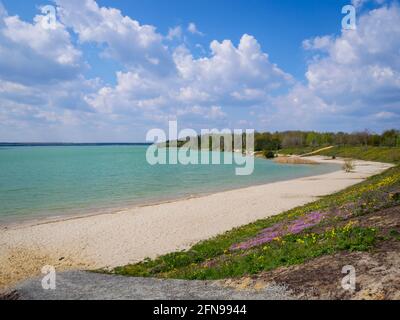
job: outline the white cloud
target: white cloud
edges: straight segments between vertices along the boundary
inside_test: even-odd
[[[361,16],[357,30],[344,31],[340,37],[331,40],[325,49],[327,53],[327,57],[310,64],[307,74],[310,87],[331,101],[341,100],[339,96],[344,95],[352,100],[361,99],[366,103],[370,102],[373,95],[386,93],[388,99],[400,98],[400,62],[399,58],[400,38],[400,24],[396,23],[400,20],[400,9],[396,6],[385,7],[371,11],[368,15]]]
[[[140,71],[117,72],[117,85],[102,87],[98,92],[87,97],[86,101],[95,109],[100,112],[112,114],[136,115],[141,114],[146,117],[164,121],[172,117],[182,117],[189,118],[188,114],[201,119],[217,120],[225,117],[224,108],[259,101],[264,99],[278,88],[291,82],[291,76],[283,72],[275,65],[270,63],[267,54],[263,53],[260,46],[254,37],[244,34],[237,48],[228,40],[221,42],[213,41],[210,46],[212,51],[211,57],[195,59],[185,46],[177,48],[173,56],[178,72],[172,75],[166,79],[152,73]]]
[[[298,82],[272,62],[253,36],[244,34],[237,45],[230,40],[211,41],[208,53],[199,46],[195,54],[184,45],[174,46],[185,41],[181,26],[170,29],[167,36],[160,35],[154,26],[144,25],[112,8],[100,7],[94,0],[56,0],[61,19],[55,30],[46,30],[40,27],[40,14],[30,23],[8,15],[0,5],[0,135],[7,138],[13,130],[22,136],[24,132],[41,140],[50,132],[55,138],[70,134],[85,140],[110,140],[143,140],[146,128],[164,124],[171,119],[179,119],[189,126],[213,127],[235,125],[251,125],[260,130],[291,129],[353,130],[367,127],[380,128],[397,125],[400,114],[400,24],[400,9],[396,6],[385,6],[360,15],[356,31],[345,30],[339,36],[324,35],[303,41],[303,48],[313,56],[308,62],[305,83]],[[99,79],[88,80],[83,75],[85,68],[84,56],[80,49],[82,43],[97,43],[102,55],[120,63],[120,69],[115,71],[116,84],[105,84]],[[188,33],[200,33],[194,23],[188,27]],[[76,33],[79,43],[74,43],[71,33]],[[134,139],[128,134],[132,132],[136,134]]]
[[[172,118],[179,118],[195,125],[197,123],[225,121],[228,117],[226,110],[233,106],[244,106],[264,100],[278,88],[286,85],[292,81],[291,77],[269,61],[268,55],[262,51],[260,45],[254,37],[244,34],[237,47],[229,39],[222,42],[212,41],[210,45],[211,53],[209,57],[196,58],[183,46],[176,49],[172,55],[162,42],[162,36],[151,26],[143,26],[133,19],[123,16],[118,9],[99,7],[93,0],[77,1],[56,0],[62,24],[58,23],[56,32],[47,35],[46,30],[33,30],[39,28],[40,16],[31,25],[15,17],[8,21],[5,37],[19,45],[27,41],[31,32],[38,36],[30,44],[32,51],[42,56],[45,64],[56,63],[61,67],[78,68],[70,77],[40,85],[36,83],[25,84],[21,81],[2,79],[0,92],[3,105],[2,112],[9,106],[30,112],[30,117],[25,113],[21,116],[14,112],[12,118],[20,123],[34,123],[43,122],[75,125],[82,121],[103,121],[117,124],[123,121],[147,123],[164,122]],[[127,69],[116,72],[116,86],[102,85],[100,80],[87,80],[77,72],[82,70],[81,53],[72,43],[66,27],[72,28],[77,34],[81,43],[90,42],[105,44],[107,56],[124,64]],[[169,37],[176,39],[181,36],[182,31],[180,26],[170,30]],[[170,72],[154,72],[163,69],[157,64],[163,64],[163,59],[171,64],[168,68]],[[53,40],[60,46],[51,52],[45,49]],[[46,69],[40,63],[33,63],[34,68]],[[59,69],[53,67],[49,68],[60,77]],[[199,32],[193,24],[189,30]],[[43,77],[43,73],[31,72],[39,77]],[[17,48],[18,53],[24,50]],[[20,101],[17,105],[11,102]],[[16,74],[15,70],[9,74]]]
[[[41,139],[46,141],[45,135],[51,135],[50,125],[79,123],[73,120],[94,112],[84,99],[85,94],[98,89],[98,80],[86,80],[81,74],[86,68],[81,51],[74,46],[71,36],[65,26],[58,22],[53,29],[43,28],[42,23],[43,15],[36,15],[32,22],[23,21],[17,16],[9,16],[2,5],[0,5],[0,97],[1,139],[15,140],[7,137],[25,135],[25,140],[35,140],[34,130],[41,131]]]
[[[169,88],[167,84],[164,85],[160,83],[158,78],[153,77],[147,73],[145,77],[138,73],[132,72],[117,72],[117,84],[115,87],[107,86],[100,89],[97,93],[86,96],[86,100],[96,111],[104,113],[131,113],[133,114],[144,107],[145,111],[150,110],[156,107],[160,109],[162,100],[160,98],[162,93],[163,94],[167,95]]]
[[[39,83],[55,81],[62,79],[71,79],[77,76],[81,72],[83,65],[81,58],[81,52],[75,48],[72,43],[70,35],[63,25],[57,23],[55,29],[51,30],[42,27],[41,21],[43,18],[42,14],[35,16],[33,23],[24,22],[17,16],[8,16],[4,8],[0,10],[0,76],[5,79],[25,83]]]
[[[384,0],[352,0],[351,2],[353,6],[354,6],[358,9],[362,8],[365,4],[369,2],[377,4],[382,4],[386,1]]]
[[[188,87],[182,87],[179,89],[179,93],[177,94],[177,98],[179,101],[186,102],[192,102],[196,103],[201,102],[206,102],[211,100],[211,95],[206,92],[202,91],[195,87],[191,86],[186,86]]]
[[[224,111],[223,113],[221,106],[216,106],[206,107],[195,105],[195,106],[184,108],[177,111],[177,116],[181,118],[185,116],[198,117],[200,117],[204,119],[213,120],[224,119],[228,116],[227,115]]]
[[[196,24],[192,22],[190,23],[189,24],[187,30],[191,33],[197,35],[203,36],[204,34],[198,30]]]
[[[167,38],[168,40],[172,40],[176,39],[180,40],[182,37],[182,28],[181,26],[177,26],[173,28],[170,28],[168,33]]]
[[[229,39],[222,42],[214,41],[210,44],[211,53],[211,57],[195,59],[187,49],[183,47],[179,48],[175,51],[174,57],[181,79],[196,87],[198,91],[206,92],[215,99],[222,100],[231,100],[235,92],[240,92],[244,90],[262,90],[268,94],[273,92],[276,88],[289,83],[293,80],[290,75],[285,73],[269,61],[268,55],[262,51],[260,46],[256,39],[250,35],[244,34],[237,48]]]
[[[127,16],[123,16],[120,10],[113,8],[100,7],[94,0],[55,0],[58,6],[58,11],[62,21],[65,25],[72,28],[79,36],[80,42],[93,42],[107,46],[102,55],[110,58],[118,60],[126,66],[133,69],[143,69],[157,73],[165,74],[171,72],[173,65],[170,55],[167,48],[163,43],[163,38],[161,34],[157,33],[156,28],[150,25],[143,25]]]
[[[381,112],[380,112],[374,115],[375,118],[380,119],[387,119],[400,118],[400,116],[399,115],[392,112],[389,112],[383,111]]]
[[[370,0],[352,0],[351,2],[353,6],[356,6],[354,7],[358,8],[362,7],[365,3],[369,1]]]
[[[396,5],[380,7],[359,17],[357,30],[344,30],[340,36],[336,37],[329,36],[317,37],[303,42],[303,47],[316,53],[313,59],[309,62],[308,69],[306,73],[307,87],[295,87],[289,95],[280,99],[280,104],[285,98],[287,104],[293,103],[290,96],[295,95],[304,107],[300,108],[303,119],[310,118],[310,124],[320,122],[326,123],[330,121],[344,127],[348,130],[363,129],[371,125],[376,126],[376,123],[368,122],[372,115],[378,114],[400,114],[400,48],[400,25],[396,22],[400,21],[400,8]],[[315,109],[324,106],[323,113]],[[309,100],[311,96],[315,97],[313,103]],[[294,94],[298,90],[302,94]]]

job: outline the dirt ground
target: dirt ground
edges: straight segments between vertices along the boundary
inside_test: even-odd
[[[273,283],[284,285],[296,296],[301,299],[336,299],[373,300],[400,300],[400,242],[399,233],[395,236],[389,236],[400,232],[400,207],[395,207],[353,219],[358,225],[363,226],[375,227],[382,231],[383,237],[371,252],[341,252],[334,255],[320,257],[299,265],[282,268],[252,277],[238,280],[228,280],[224,283],[229,286],[233,286],[238,289],[263,288]],[[342,274],[342,268],[349,265],[355,267],[356,277],[356,289],[352,291],[343,290],[341,283],[346,274]]]
[[[400,300],[400,207],[395,207],[352,219],[356,224],[365,227],[373,227],[379,230],[380,238],[374,249],[368,252],[341,252],[334,255],[320,257],[299,265],[282,268],[269,272],[265,272],[255,276],[238,279],[231,279],[215,282],[224,287],[233,288],[237,291],[264,291],[268,288],[276,286],[284,287],[291,298],[308,299],[336,299],[375,300]],[[355,267],[356,277],[356,289],[352,291],[344,290],[341,285],[342,279],[347,275],[342,273],[342,268],[349,265]],[[0,299],[18,299],[19,295],[16,290],[0,298]],[[337,225],[347,224],[347,220]]]
[[[32,277],[41,275],[41,267],[48,265],[54,266],[59,271],[64,271],[76,269],[76,266],[80,266],[83,269],[89,269],[87,264],[77,262],[72,260],[71,258],[51,255],[43,250],[36,250],[21,248],[2,248],[6,254],[0,255],[0,293],[6,290],[21,281],[26,279],[28,274],[32,276]]]

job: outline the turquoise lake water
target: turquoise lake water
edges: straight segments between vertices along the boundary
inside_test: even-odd
[[[37,218],[112,211],[130,206],[243,187],[253,185],[331,172],[339,168],[335,165],[281,165],[262,159],[255,159],[255,172],[250,176],[235,176],[235,165],[149,165],[146,160],[146,146],[38,146],[33,147],[0,147],[0,223],[4,223]]]

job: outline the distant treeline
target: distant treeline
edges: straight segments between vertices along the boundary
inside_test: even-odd
[[[290,148],[306,148],[304,147],[314,148],[330,146],[369,146],[400,147],[400,130],[388,130],[380,134],[373,133],[367,130],[360,132],[349,133],[339,132],[335,133],[331,132],[299,131],[294,131],[276,132],[272,133],[268,132],[256,132],[254,147],[255,151],[275,151]],[[210,148],[217,147],[212,145],[212,136],[198,136],[194,148],[201,146],[201,140],[208,139]],[[225,142],[223,136],[217,135],[221,138],[218,144],[220,149],[225,151],[234,149],[234,144],[232,147]],[[246,148],[246,139],[244,133],[243,136],[234,136],[229,140],[242,139],[242,147]],[[190,139],[189,138],[185,141],[178,141],[176,146],[180,147],[187,144]],[[163,147],[172,145],[170,141],[159,145]]]
[[[256,133],[255,138],[255,151],[272,150],[277,150],[286,148],[303,147],[324,147],[329,145],[342,146],[375,146],[396,147],[400,147],[400,130],[388,130],[380,134],[373,133],[366,130],[361,132],[347,133],[341,132],[335,133],[329,132],[321,133],[312,131],[308,132],[300,131],[292,131],[269,133]]]

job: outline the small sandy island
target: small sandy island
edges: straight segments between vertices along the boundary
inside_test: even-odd
[[[370,176],[388,169],[392,165],[373,162],[355,161],[355,171],[348,173],[340,171],[322,175],[302,178],[218,193],[201,197],[181,200],[143,207],[137,207],[115,213],[75,218],[68,218],[57,221],[45,221],[0,228],[0,288],[12,285],[24,279],[40,274],[42,267],[46,265],[55,266],[57,270],[77,270],[119,266],[179,250],[187,249],[195,243],[212,237],[237,227],[271,216],[312,201],[321,196],[333,193],[359,182]],[[342,160],[327,160],[322,157],[310,157],[311,160],[326,163],[342,163]]]

